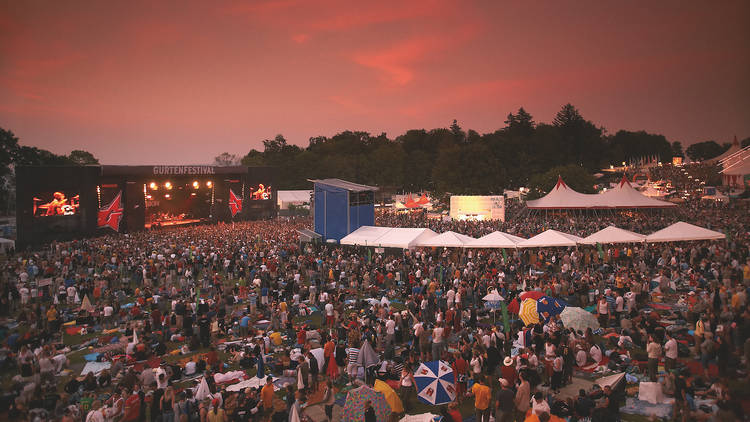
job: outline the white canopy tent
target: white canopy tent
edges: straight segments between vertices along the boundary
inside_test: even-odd
[[[660,200],[647,196],[633,188],[633,187],[624,175],[621,182],[614,188],[600,195],[600,200],[603,206],[607,208],[665,208],[676,207],[676,204]]]
[[[636,233],[613,226],[608,227],[590,235],[578,242],[582,244],[592,245],[598,243],[604,244],[623,243],[641,243],[645,241],[646,236],[641,234]]]
[[[12,249],[15,249],[15,243],[13,240],[2,238],[0,238],[0,252],[7,252]]]
[[[363,226],[341,239],[340,243],[346,245],[372,246],[398,248],[406,249],[415,247],[433,237],[438,236],[435,232],[429,229],[423,228],[396,228],[367,226]]]
[[[516,248],[518,243],[526,239],[498,231],[494,232],[486,235],[472,241],[467,244],[466,247],[473,248]]]
[[[661,242],[691,241],[704,240],[719,240],[727,238],[723,233],[711,230],[684,222],[677,222],[646,237],[646,242],[652,243]]]
[[[601,194],[584,194],[576,191],[567,186],[560,177],[555,187],[546,195],[540,199],[527,201],[526,204],[529,209],[618,209],[641,208],[668,208],[677,206],[672,203],[655,199],[644,195],[633,188],[628,180],[623,176],[622,181],[614,188]]]
[[[382,236],[393,228],[387,227],[367,226],[363,226],[341,239],[340,244],[347,245],[370,246],[380,246],[374,243],[378,238]]]
[[[448,231],[433,237],[426,238],[416,245],[422,247],[464,247],[477,239],[472,237],[450,231]]]
[[[576,246],[582,239],[580,237],[550,229],[533,237],[518,243],[518,248],[549,247],[563,247]]]

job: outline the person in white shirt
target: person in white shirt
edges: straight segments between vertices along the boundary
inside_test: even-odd
[[[450,308],[452,307],[454,302],[456,292],[451,288],[446,293],[446,297],[447,307]]]
[[[329,303],[326,303],[325,307],[326,317],[326,323],[329,327],[333,327],[335,321],[334,320],[334,308],[333,304]]]
[[[444,328],[442,323],[438,323],[432,330],[432,360],[440,360],[443,347],[443,336]]]
[[[532,411],[535,415],[539,416],[540,414],[545,413],[550,414],[550,409],[549,404],[545,401],[541,392],[536,392],[531,401],[532,407]]]
[[[665,358],[664,366],[666,371],[668,372],[676,367],[676,363],[678,356],[678,345],[676,340],[668,333],[666,335],[667,341],[664,346]]]
[[[590,349],[589,353],[592,359],[598,364],[601,362],[602,358],[602,352],[600,348],[596,345],[592,345],[591,349]]]
[[[580,345],[577,346],[576,359],[576,364],[578,367],[582,367],[586,365],[588,357],[586,353]]]
[[[390,345],[394,344],[395,338],[395,331],[396,323],[394,320],[392,315],[391,315],[385,324],[386,328],[386,334],[385,341],[386,345]]]

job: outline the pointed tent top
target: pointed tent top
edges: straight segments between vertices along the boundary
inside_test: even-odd
[[[560,175],[558,175],[558,180],[556,184],[555,189],[561,188],[562,187],[563,189],[567,189],[568,187]]]
[[[628,179],[627,178],[626,174],[623,174],[623,176],[619,184],[620,189],[621,188],[626,184],[630,187],[632,187]]]
[[[734,135],[733,144],[735,146],[739,146],[739,143],[736,135]]]

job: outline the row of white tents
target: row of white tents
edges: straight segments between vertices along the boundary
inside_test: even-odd
[[[610,226],[584,238],[554,230],[547,230],[533,237],[526,239],[498,231],[489,234],[477,239],[472,237],[450,231],[438,234],[428,228],[400,228],[363,226],[340,240],[340,244],[347,245],[366,246],[408,249],[419,247],[473,248],[527,248],[550,247],[573,247],[579,245],[631,243],[648,243],[726,239],[723,233],[711,230],[683,222],[678,222],[649,235],[640,234],[612,226]]]

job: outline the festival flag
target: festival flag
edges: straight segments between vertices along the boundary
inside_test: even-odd
[[[503,320],[503,326],[505,333],[509,333],[510,331],[510,319],[507,307],[505,301],[501,301],[500,303]]]
[[[231,188],[229,194],[229,207],[233,218],[238,213],[242,211],[242,199],[235,194]]]
[[[97,226],[99,228],[104,228],[108,227],[116,231],[119,231],[120,222],[122,218],[124,209],[123,210],[121,196],[123,195],[121,190],[112,201],[112,202],[98,211]]]

